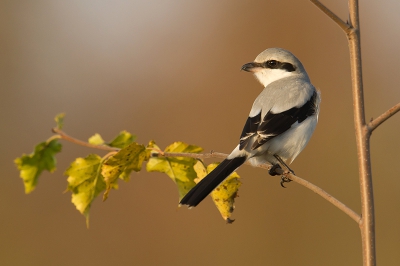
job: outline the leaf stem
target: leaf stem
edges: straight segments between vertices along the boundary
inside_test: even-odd
[[[61,136],[59,135],[54,135],[52,136],[48,139],[46,141],[47,144],[56,139],[61,139]]]

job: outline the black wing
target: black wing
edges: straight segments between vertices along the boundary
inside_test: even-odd
[[[251,136],[257,134],[257,138],[253,144],[251,148],[253,150],[258,148],[271,139],[283,133],[289,129],[296,122],[301,123],[308,117],[316,113],[316,108],[317,92],[314,92],[311,98],[302,106],[298,108],[294,107],[290,109],[280,113],[276,114],[270,111],[267,113],[261,121],[261,112],[257,115],[253,117],[249,117],[247,120],[240,139],[240,150],[246,147]]]
[[[239,149],[241,150],[245,147],[247,146],[249,140],[253,135],[257,134],[257,132],[259,125],[261,122],[261,110],[260,113],[257,115],[253,117],[248,117],[248,118],[244,127],[242,133],[240,137],[240,145]]]

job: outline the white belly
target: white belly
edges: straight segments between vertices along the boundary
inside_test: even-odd
[[[249,159],[250,164],[257,165],[267,163],[275,164],[279,162],[276,159],[273,155],[276,154],[289,164],[293,161],[304,148],[307,144],[316,126],[318,117],[315,115],[309,117],[300,124],[294,124],[289,130],[282,134],[272,139],[254,151],[250,151],[251,157],[253,157]]]

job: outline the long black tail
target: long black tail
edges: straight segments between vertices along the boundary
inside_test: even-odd
[[[195,207],[209,194],[225,179],[240,166],[246,161],[246,157],[238,157],[231,159],[226,159],[222,162],[211,172],[204,178],[194,187],[188,192],[180,202],[180,204],[184,205],[188,205],[190,207]]]

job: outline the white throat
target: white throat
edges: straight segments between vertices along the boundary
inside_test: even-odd
[[[287,77],[293,74],[293,72],[289,72],[285,70],[279,69],[272,69],[262,68],[254,73],[254,74],[256,78],[264,87],[264,88],[274,81]]]

